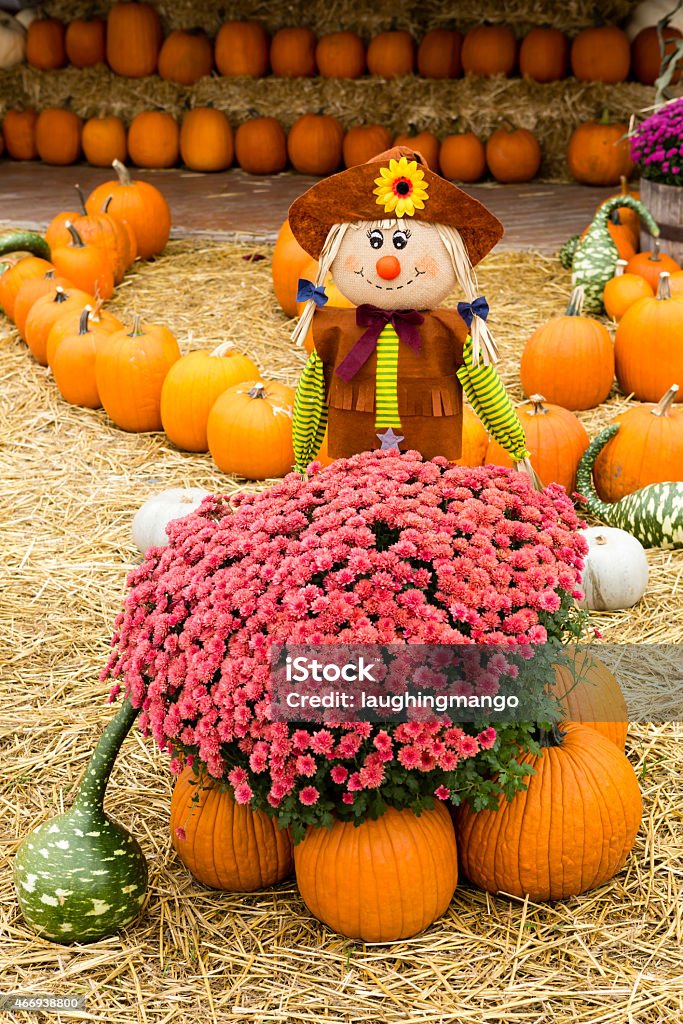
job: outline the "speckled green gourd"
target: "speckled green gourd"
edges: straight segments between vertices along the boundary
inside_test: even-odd
[[[628,195],[618,195],[607,200],[599,208],[585,236],[577,243],[572,262],[572,282],[574,286],[583,285],[585,292],[585,307],[587,311],[599,313],[603,311],[603,294],[605,285],[614,275],[617,260],[619,256],[617,247],[609,232],[608,226],[611,213],[617,209],[627,207],[637,212],[646,225],[651,235],[658,236],[660,231],[648,209],[639,201]]]
[[[574,257],[580,238],[578,234],[572,236],[563,244],[558,253],[558,257],[562,267],[567,270],[571,269]]]
[[[579,462],[576,490],[587,499],[587,508],[594,515],[608,525],[628,531],[646,547],[683,548],[683,482],[665,482],[649,485],[624,497],[614,504],[606,503],[599,498],[593,480],[593,466],[600,452],[619,429],[619,424],[612,424],[604,429],[591,443]]]
[[[147,865],[142,849],[134,837],[105,814],[103,804],[108,779],[121,746],[138,713],[126,699],[118,712],[106,728],[92,755],[72,808],[66,813],[44,822],[25,838],[18,850],[14,865],[15,886],[23,916],[39,935],[61,943],[90,942],[110,935],[139,915],[147,890]]]
[[[0,236],[0,257],[15,252],[26,252],[38,257],[49,261],[51,257],[50,247],[41,234],[35,232],[25,231],[14,231]]]

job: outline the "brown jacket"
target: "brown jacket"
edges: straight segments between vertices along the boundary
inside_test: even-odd
[[[404,436],[400,450],[418,450],[425,459],[441,455],[453,461],[461,455],[462,389],[455,372],[462,364],[462,352],[467,330],[457,311],[443,308],[430,311],[420,311],[425,319],[418,329],[421,341],[420,353],[414,352],[407,344],[399,343],[398,379],[398,406],[402,427],[395,432]],[[348,384],[334,372],[366,329],[356,326],[356,309],[322,308],[315,312],[312,325],[314,345],[324,365],[328,410],[328,453],[333,458],[348,457],[359,452],[381,447],[375,427],[375,392],[376,352],[372,355]]]

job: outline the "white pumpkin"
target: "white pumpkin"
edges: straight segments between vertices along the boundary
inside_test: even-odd
[[[173,488],[154,495],[145,502],[136,513],[132,525],[132,534],[134,542],[143,554],[152,546],[165,546],[168,542],[166,527],[170,522],[183,517],[196,510],[202,502],[211,492],[200,488]]]
[[[32,22],[45,16],[45,15],[41,7],[27,7],[15,13],[16,20],[18,21],[27,29]]]
[[[0,11],[0,69],[10,69],[22,63],[25,59],[26,43],[26,30],[14,16]]]
[[[677,0],[643,0],[634,10],[625,29],[631,42],[643,28],[657,25],[660,20],[673,12],[677,5]],[[669,24],[683,32],[683,7],[674,15]]]
[[[626,609],[633,606],[641,599],[647,588],[649,570],[644,548],[636,538],[624,530],[603,526],[585,528],[582,532],[590,545],[583,572],[582,587],[586,596],[580,607],[598,611]]]

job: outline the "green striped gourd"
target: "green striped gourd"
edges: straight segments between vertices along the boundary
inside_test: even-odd
[[[51,256],[50,248],[43,236],[35,232],[25,231],[15,231],[0,235],[0,257],[15,252],[26,252],[38,257],[49,261]]]
[[[578,242],[572,261],[572,282],[574,286],[583,285],[585,293],[585,307],[589,312],[603,312],[603,293],[605,285],[613,276],[619,255],[617,247],[609,232],[608,225],[612,212],[620,208],[627,207],[637,212],[653,236],[658,236],[660,231],[648,209],[639,201],[628,195],[618,195],[606,200],[599,208],[585,236]]]
[[[619,424],[612,424],[604,429],[591,443],[581,459],[578,470],[576,490],[586,498],[588,511],[608,525],[628,531],[646,547],[683,548],[683,482],[665,482],[646,486],[622,498],[613,504],[602,501],[597,494],[593,479],[593,466],[600,452],[619,429]]]
[[[103,804],[106,786],[118,752],[138,713],[127,699],[106,728],[92,755],[71,810],[41,824],[22,841],[17,853],[14,866],[15,885],[23,917],[40,936],[62,943],[91,942],[112,934],[137,916],[144,901],[147,889],[147,864],[141,848],[135,838],[105,814]]]

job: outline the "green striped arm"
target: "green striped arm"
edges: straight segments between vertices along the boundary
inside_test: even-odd
[[[325,433],[328,412],[325,400],[325,387],[323,363],[315,349],[311,354],[299,380],[295,395],[293,411],[293,444],[295,456],[295,469],[305,475],[307,466],[319,452]]]
[[[463,364],[457,372],[465,394],[490,435],[507,451],[516,462],[529,457],[524,430],[497,373],[492,365],[474,365],[472,355],[472,339],[468,334],[463,351]]]

